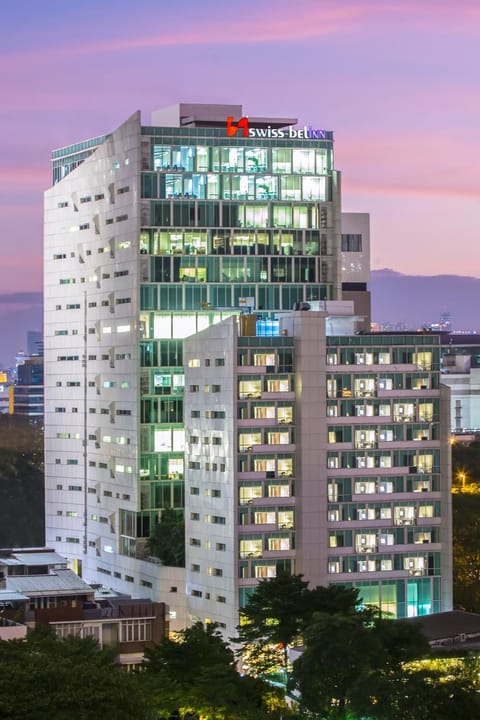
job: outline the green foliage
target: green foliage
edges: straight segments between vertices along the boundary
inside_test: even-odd
[[[185,526],[183,510],[177,511],[173,509],[167,508],[162,511],[161,521],[154,526],[152,534],[148,541],[148,545],[150,553],[158,558],[166,565],[177,567],[184,567],[185,563]]]
[[[478,484],[480,480],[480,442],[476,441],[467,445],[457,442],[452,447],[453,482],[457,492],[453,494],[452,500],[453,506],[453,578],[454,604],[456,608],[472,612],[480,612],[480,494],[478,494]],[[466,479],[465,488],[459,474],[464,474]]]
[[[44,488],[43,465],[43,434],[41,426],[22,416],[0,415],[0,547],[39,546],[44,545]]]
[[[465,473],[468,482],[480,482],[480,441],[477,440],[467,444],[456,442],[452,445],[452,471],[454,483],[457,482],[459,473]]]
[[[178,640],[165,639],[152,651],[147,654],[149,662],[145,673],[151,695],[155,698],[155,706],[159,718],[197,718],[212,720],[227,718],[231,720],[267,717],[268,705],[272,703],[272,694],[276,695],[277,705],[282,707],[281,696],[261,681],[251,677],[243,677],[236,671],[234,654],[224,641],[214,625],[210,624],[204,627],[201,623],[197,623],[180,633]]]
[[[5,720],[70,720],[74,718],[78,720],[146,720],[151,716],[140,691],[137,676],[125,673],[119,666],[114,664],[112,652],[100,650],[93,639],[68,638],[61,640],[47,630],[31,632],[26,641],[0,642],[0,717]]]
[[[428,661],[408,664],[394,672],[380,673],[370,679],[369,687],[370,695],[368,703],[356,703],[357,713],[366,715],[372,720],[448,720],[455,716],[459,718],[479,718],[480,702],[477,689],[478,679],[478,666],[475,683],[471,670],[471,662],[468,658],[464,660],[456,660],[453,666],[448,660]]]
[[[315,614],[305,632],[305,651],[293,665],[292,687],[300,693],[300,706],[315,717],[339,720],[346,718],[367,718],[371,720],[446,720],[455,711],[459,717],[478,717],[480,703],[476,689],[478,685],[478,664],[469,660],[429,659],[429,648],[418,624],[407,621],[375,620],[367,623],[360,614]]]
[[[472,612],[480,612],[480,495],[467,493],[455,493],[453,497],[453,576],[454,604],[457,608]]]
[[[293,667],[291,686],[300,693],[300,701],[301,707],[322,717],[341,718],[347,717],[348,708],[359,687],[367,686],[372,663],[380,660],[382,653],[378,637],[366,627],[360,615],[315,613],[304,634],[305,649],[301,656],[294,662]]]
[[[309,622],[315,612],[332,613],[336,612],[353,613],[358,602],[358,590],[335,586],[328,588],[320,587],[310,590],[307,582],[303,581],[302,576],[280,573],[274,578],[263,580],[257,585],[241,615],[241,623],[238,629],[238,640],[246,646],[247,650],[249,668],[262,674],[278,670],[280,665],[286,673],[288,669],[288,648],[300,638],[302,631]],[[281,650],[281,656],[274,650],[275,646]],[[256,657],[260,657],[260,663],[251,660]]]
[[[279,667],[278,648],[302,642],[302,652],[293,663],[289,676],[286,672],[289,691],[298,699],[301,713],[310,718],[344,720],[348,719],[379,720],[430,720],[447,718],[451,709],[461,717],[475,717],[479,715],[478,697],[475,690],[478,685],[478,667],[469,666],[469,660],[450,667],[449,660],[431,660],[429,646],[422,632],[420,623],[385,619],[372,609],[362,609],[358,591],[340,586],[309,588],[300,576],[281,575],[276,578],[262,581],[253,592],[244,611],[239,633],[248,667],[264,673]],[[257,668],[251,656],[261,658]],[[284,652],[284,671],[289,670]]]

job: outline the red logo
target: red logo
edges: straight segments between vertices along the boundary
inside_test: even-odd
[[[240,128],[244,129],[243,130],[242,137],[247,137],[249,133],[249,126],[247,117],[242,117],[235,125],[233,116],[227,116],[227,136],[235,136]]]

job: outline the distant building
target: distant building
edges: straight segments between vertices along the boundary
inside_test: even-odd
[[[341,256],[342,299],[347,300],[353,300],[355,307],[355,311],[360,318],[357,324],[357,330],[370,331],[371,321],[371,296],[368,287],[370,280],[370,217],[368,213],[344,213],[342,215]]]
[[[451,394],[451,430],[457,433],[462,433],[480,430],[480,335],[476,334],[452,333],[441,333],[442,358],[441,362],[442,382],[450,388]]]
[[[13,413],[30,417],[35,419],[39,419],[43,418],[44,410],[44,365],[43,356],[35,356],[30,358],[26,358],[22,363],[17,366],[17,380],[15,385],[10,386],[10,392],[13,397]]]
[[[27,353],[30,357],[35,356],[43,356],[44,352],[43,332],[39,330],[31,330],[27,332]]]
[[[9,387],[8,373],[4,371],[0,371],[0,414],[6,414],[10,412],[10,400],[11,402]]]

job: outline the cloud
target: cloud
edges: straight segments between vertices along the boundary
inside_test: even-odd
[[[44,187],[50,182],[49,167],[22,167],[18,166],[0,167],[0,188],[3,185],[7,189],[12,189],[12,185],[25,189],[26,186],[33,188]]]
[[[376,184],[358,181],[347,181],[342,182],[342,185],[344,194],[353,193],[363,193],[374,196],[377,198],[384,196],[403,197],[441,197],[450,198],[455,197],[478,200],[478,189],[470,188],[455,188],[442,186],[424,185],[416,184],[388,183]]]
[[[442,27],[449,32],[456,29],[473,30],[472,19],[480,17],[480,8],[475,8],[466,0],[458,0],[454,4],[446,0],[406,0],[402,2],[387,2],[380,0],[369,2],[337,0],[296,0],[296,2],[258,3],[244,3],[241,7],[233,5],[221,14],[220,20],[206,8],[204,15],[194,15],[190,26],[188,13],[181,15],[180,29],[175,24],[176,18],[165,17],[163,10],[159,10],[158,25],[168,26],[168,30],[154,34],[139,28],[125,36],[119,36],[90,42],[64,45],[53,43],[45,46],[4,55],[4,61],[21,63],[53,59],[176,46],[223,45],[248,45],[264,43],[299,42],[350,32],[368,23],[370,27],[387,23],[407,22],[410,27],[418,26],[427,28]],[[125,17],[132,24],[140,18]],[[155,25],[154,18],[150,18],[150,25]]]
[[[362,133],[358,138],[351,132],[342,138],[336,156],[336,166],[342,173],[344,191],[364,191],[372,194],[397,195],[478,198],[478,165],[480,161],[480,151],[471,138],[450,133],[447,138],[442,129],[422,130],[410,128],[402,132],[383,134]]]

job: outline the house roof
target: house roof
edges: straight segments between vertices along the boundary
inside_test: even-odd
[[[66,558],[52,551],[48,551],[44,552],[13,552],[11,557],[16,560],[18,564],[30,566],[43,565],[61,565],[66,566],[67,562]]]
[[[437,642],[443,640],[455,639],[461,636],[471,636],[480,635],[480,614],[466,612],[462,611],[454,610],[452,611],[442,612],[409,619],[409,621],[419,623],[425,636],[429,642]]]
[[[6,602],[10,602],[15,600],[19,600],[28,601],[28,596],[16,591],[12,590],[0,590],[0,603]]]
[[[29,597],[38,596],[46,594],[69,594],[73,592],[83,592],[91,594],[93,592],[92,588],[72,571],[67,569],[58,569],[53,573],[46,575],[33,575],[27,576],[23,575],[13,576],[8,576],[7,581],[7,589],[23,593]]]

